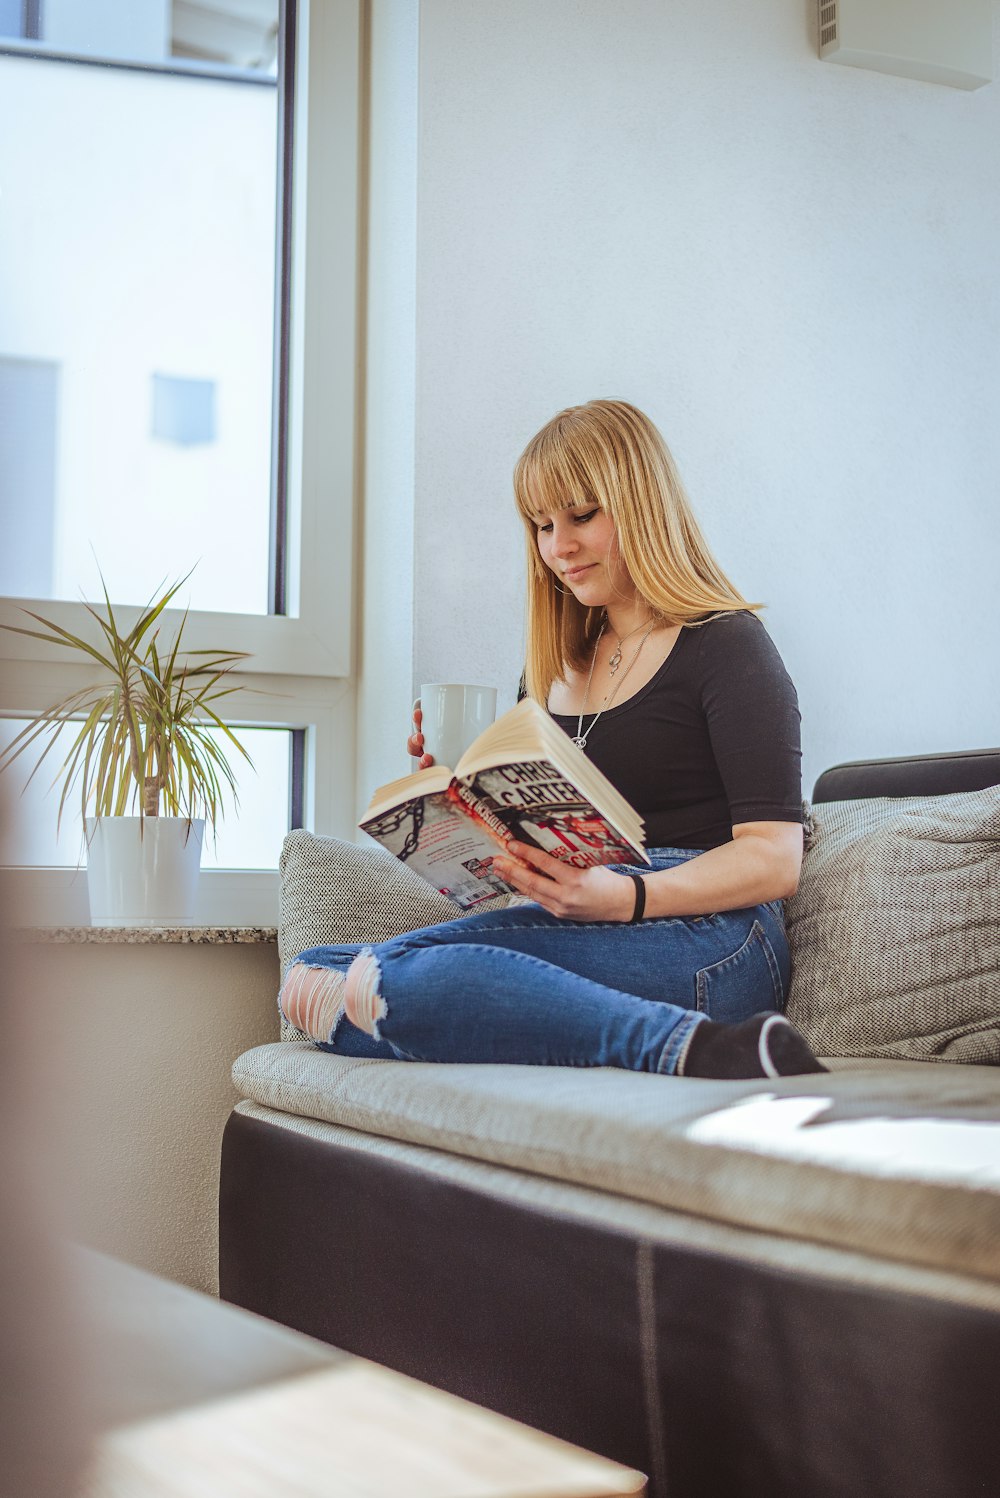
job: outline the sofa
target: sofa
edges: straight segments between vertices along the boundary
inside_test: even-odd
[[[599,1070],[413,1064],[345,1059],[320,1052],[285,1027],[281,1042],[249,1051],[233,1068],[240,1100],[224,1131],[220,1200],[220,1287],[223,1298],[647,1472],[652,1498],[985,1498],[1000,1492],[1000,1094],[1000,750],[841,764],[816,782],[802,884],[786,911],[794,963],[787,1010],[828,1058],[829,1074],[762,1082],[721,1082]],[[377,849],[351,847],[293,832],[282,855],[282,964],[315,942],[378,940],[458,913]]]

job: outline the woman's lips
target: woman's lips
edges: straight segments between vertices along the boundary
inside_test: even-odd
[[[572,581],[577,579],[596,564],[587,564],[575,568],[567,569],[563,575],[565,580]]]

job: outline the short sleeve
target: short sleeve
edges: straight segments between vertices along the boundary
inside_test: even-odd
[[[802,822],[801,767],[801,722],[796,691],[778,651],[760,620],[753,614],[742,612],[721,616],[700,627],[700,681],[701,699],[713,752],[727,799],[732,825],[750,821]]]

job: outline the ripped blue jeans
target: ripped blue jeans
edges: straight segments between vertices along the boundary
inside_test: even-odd
[[[692,1032],[703,1019],[735,1024],[762,1010],[784,1011],[791,970],[780,901],[760,906],[699,917],[647,919],[638,924],[575,922],[557,918],[534,903],[449,921],[371,945],[322,946],[301,952],[296,963],[346,972],[359,952],[372,952],[378,964],[382,1014],[372,1037],[341,1017],[324,1049],[342,1056],[404,1060],[612,1067],[666,1073],[680,1071]],[[668,868],[697,855],[697,850],[649,849],[653,870]],[[650,872],[638,866],[620,866],[622,872]]]

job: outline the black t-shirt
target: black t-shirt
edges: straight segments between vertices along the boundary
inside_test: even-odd
[[[800,717],[795,689],[763,624],[750,612],[738,612],[683,629],[667,659],[649,683],[632,697],[607,709],[588,736],[586,753],[645,820],[647,847],[711,848],[732,839],[732,825],[750,821],[802,822]],[[553,713],[554,720],[571,736],[577,733],[578,718]],[[588,710],[583,724],[585,732],[593,716]]]

